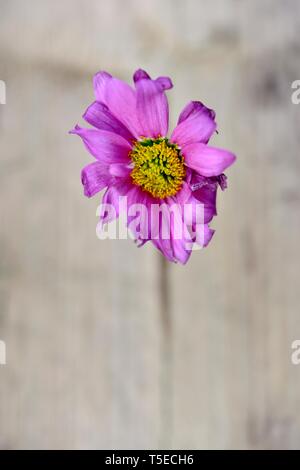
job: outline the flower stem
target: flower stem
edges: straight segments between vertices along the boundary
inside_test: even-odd
[[[160,258],[160,306],[161,328],[161,381],[160,379],[161,389],[160,393],[161,401],[161,424],[160,447],[166,449],[171,448],[172,444],[173,424],[173,411],[172,407],[173,403],[173,383],[172,379],[173,367],[172,320],[170,298],[170,292],[169,263],[162,255]]]

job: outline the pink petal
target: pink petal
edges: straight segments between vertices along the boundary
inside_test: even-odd
[[[210,242],[215,232],[214,230],[210,228],[207,224],[202,225],[198,224],[200,225],[197,225],[195,230],[196,232],[196,237],[195,241],[199,246],[203,248],[207,246]]]
[[[216,204],[216,198],[217,190],[213,191],[204,187],[196,191],[194,196],[198,201],[204,205],[204,223],[208,223],[217,215]]]
[[[130,163],[129,153],[132,148],[128,141],[119,135],[107,131],[95,129],[84,129],[77,126],[69,133],[79,135],[82,139],[86,147],[93,156],[100,161],[107,164],[114,163]]]
[[[151,206],[147,197],[147,193],[141,191],[140,187],[133,185],[131,190],[127,194],[127,202],[128,208],[127,215],[127,226],[134,237],[135,240],[139,242],[139,246],[145,244],[151,237]]]
[[[167,260],[171,262],[175,262],[173,251],[170,240],[160,239],[156,239],[158,240],[151,240],[153,244],[162,254]]]
[[[187,246],[191,245],[186,240],[182,239],[183,240],[172,240],[172,246],[175,260],[181,264],[185,265],[189,259],[192,252],[191,249],[187,249]]]
[[[180,115],[177,127],[174,130],[171,137],[171,141],[178,144],[181,148],[191,143],[200,142],[207,143],[216,129],[216,123],[214,119],[215,115],[213,111],[207,108],[201,102],[190,102],[184,109]]]
[[[119,181],[108,188],[104,195],[102,200],[102,204],[113,205],[116,216],[118,218],[120,211],[120,197],[127,195],[131,189],[132,185],[129,179],[125,180]],[[103,217],[99,217],[101,218],[103,223],[111,222],[111,220],[107,220]]]
[[[134,75],[134,79],[137,95],[137,113],[140,124],[140,135],[147,137],[151,137],[166,136],[168,131],[169,114],[168,103],[164,90],[172,88],[172,81],[167,77],[160,77],[156,80],[152,80],[146,72],[142,70],[137,70]]]
[[[192,191],[189,185],[186,181],[184,181],[181,189],[176,195],[174,198],[174,200],[178,203],[182,205],[184,205],[190,197],[192,192]]]
[[[206,194],[204,198],[199,198],[194,197],[194,192],[186,202],[184,207],[185,215],[185,220],[188,225],[193,225],[197,220],[197,223],[209,223],[216,214],[216,206],[215,201],[216,197],[216,193],[212,193],[211,197],[212,199],[211,201]]]
[[[183,208],[171,199],[168,199],[167,202],[161,201],[165,209],[162,213],[158,230],[154,231],[158,237],[151,240],[153,243],[169,261],[185,264],[188,260],[190,256],[193,243],[193,241],[183,219]]]
[[[82,171],[81,176],[82,183],[84,187],[84,192],[85,196],[90,197],[94,196],[97,193],[106,187],[110,185],[112,181],[112,177],[109,175],[107,167],[104,166],[98,162],[93,162],[85,167]]]
[[[116,78],[105,72],[98,72],[94,78],[94,87],[96,100],[105,104],[113,115],[126,126],[135,137],[139,136],[138,132],[139,126],[136,109],[136,92],[128,84]]]
[[[211,118],[214,122],[215,118],[216,114],[215,114],[214,110],[207,108],[204,104],[199,101],[190,101],[184,108],[180,114],[178,119],[178,123],[176,124],[179,124],[187,119],[192,117],[196,115],[201,111],[206,113],[210,115]]]
[[[132,134],[121,121],[120,121],[111,113],[106,105],[97,101],[96,101],[90,105],[83,116],[84,119],[90,124],[98,129],[113,132],[123,137],[131,143],[135,140]]]
[[[183,208],[179,208],[176,204],[175,206],[175,210],[173,210],[173,216],[171,236],[171,242],[174,255],[174,259],[178,262],[182,264],[186,264],[191,254],[191,249],[193,241],[189,233],[185,224]]]
[[[217,182],[211,182],[211,180],[201,176],[194,173],[191,186],[193,188],[192,197],[193,198],[204,205],[204,223],[209,223],[216,214],[217,216],[216,204],[216,200],[218,184]]]
[[[129,177],[130,174],[132,170],[133,169],[126,164],[120,163],[114,163],[109,166],[109,172],[112,176],[124,178]]]
[[[226,150],[220,149],[214,147],[210,147],[202,143],[193,143],[195,144],[190,144],[185,147],[183,152],[187,166],[193,169],[199,173],[199,174],[207,177],[220,175],[224,170],[234,163],[236,158],[234,154]]]

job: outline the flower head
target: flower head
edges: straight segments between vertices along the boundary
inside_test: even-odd
[[[167,138],[159,138],[155,139],[147,139],[136,142],[130,156],[134,165],[131,174],[132,182],[149,193],[155,198],[163,199],[167,197],[175,196],[182,187],[183,182],[186,175],[186,171],[183,157],[178,146],[169,142]]]
[[[144,70],[137,70],[134,75],[135,88],[105,72],[99,72],[94,78],[95,102],[89,106],[83,117],[93,128],[87,129],[77,126],[70,132],[80,136],[89,152],[95,157],[96,161],[86,166],[81,173],[85,196],[91,197],[106,188],[102,201],[114,207],[116,216],[121,212],[120,199],[126,197],[127,223],[135,238],[141,245],[148,241],[152,242],[168,260],[185,264],[189,258],[195,244],[205,247],[209,243],[214,233],[209,224],[216,213],[216,197],[218,185],[223,190],[227,187],[226,177],[222,172],[235,161],[235,156],[230,152],[207,145],[216,128],[215,113],[200,102],[194,101],[188,103],[179,116],[178,123],[170,137],[168,137],[169,114],[167,97],[165,91],[174,87],[169,77],[160,77],[153,81]],[[132,223],[134,219],[132,209],[136,204],[143,205],[147,212],[139,219],[139,223]],[[103,223],[109,221],[104,213],[100,215]],[[157,209],[155,218],[153,209]]]

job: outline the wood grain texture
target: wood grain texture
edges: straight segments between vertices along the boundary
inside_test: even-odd
[[[89,1],[0,0],[0,77],[7,85],[7,105],[0,105],[0,213],[0,339],[7,343],[7,366],[0,366],[0,448],[251,448],[300,448],[300,368],[291,364],[291,342],[300,338],[299,305],[299,149],[300,106],[291,104],[291,82],[300,78],[299,1],[255,0],[248,2],[212,0]],[[77,139],[66,134],[92,100],[91,76],[99,69],[105,69],[128,81],[133,71],[141,66],[154,75],[171,75],[175,88],[169,93],[172,125],[188,100],[197,98],[217,110],[219,132],[213,144],[234,150],[238,157],[237,165],[228,171],[230,189],[219,195],[215,237],[208,249],[194,253],[187,267],[169,265],[165,273],[159,256],[150,245],[138,250],[131,241],[99,241],[95,236],[97,198],[89,201],[81,195],[80,169],[91,160]]]

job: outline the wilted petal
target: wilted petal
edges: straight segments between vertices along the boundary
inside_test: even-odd
[[[171,141],[178,144],[181,148],[189,144],[197,142],[207,143],[212,135],[216,131],[215,113],[200,102],[190,102],[183,110],[179,118],[177,127],[174,130],[171,137]]]
[[[184,121],[189,118],[199,115],[199,112],[208,113],[211,118],[214,122],[216,116],[215,111],[207,107],[202,103],[199,101],[190,101],[184,108],[180,114],[178,120],[178,124],[182,123]]]
[[[194,173],[191,184],[192,191],[192,197],[204,205],[204,223],[209,223],[216,214],[217,216],[216,205],[216,201],[217,191],[219,184],[217,178],[207,178],[200,175]]]

